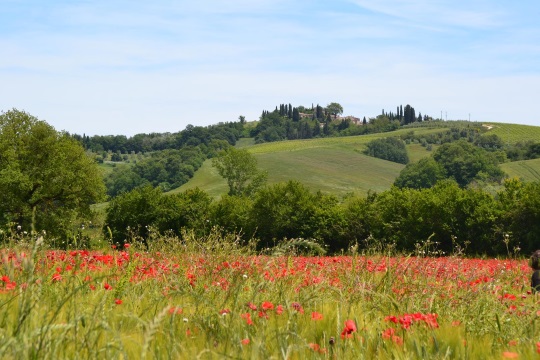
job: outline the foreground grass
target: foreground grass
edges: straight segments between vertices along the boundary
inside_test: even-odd
[[[17,247],[3,250],[0,289],[0,358],[92,358],[254,359],[314,359],[327,358],[350,359],[441,359],[499,359],[504,356],[535,357],[539,338],[537,299],[527,293],[529,272],[524,261],[373,256],[306,257],[292,256],[257,256],[238,246],[234,241],[192,240],[181,244],[174,239],[148,252],[138,251],[132,247],[119,251],[99,252],[77,251],[64,252]]]

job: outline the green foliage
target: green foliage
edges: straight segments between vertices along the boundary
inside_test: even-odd
[[[407,152],[404,142],[400,139],[391,137],[379,139],[374,140],[367,144],[365,154],[378,158],[403,164],[407,164],[409,162],[409,158]]]
[[[478,178],[483,179],[488,179],[494,182],[499,182],[506,176],[499,166],[499,160],[496,155],[473,145],[463,140],[457,142],[445,144],[438,148],[433,154],[434,160],[444,168],[447,177],[453,178],[462,188]]]
[[[326,233],[333,225],[337,225],[336,213],[330,210],[337,205],[337,200],[333,197],[318,193],[313,195],[308,189],[298,182],[294,181],[284,183],[272,185],[260,190],[254,200],[250,215],[250,219],[253,233],[260,240],[259,247],[266,247],[275,245],[284,239],[299,238],[318,238],[324,240],[331,240]]]
[[[226,180],[229,187],[229,195],[236,196],[250,196],[267,181],[267,173],[259,170],[257,167],[257,159],[245,149],[236,149],[232,147],[223,151],[214,158],[212,162],[213,166],[217,169],[219,174]]]
[[[107,236],[112,232],[112,239],[110,239],[114,244],[121,245],[126,242],[141,241],[147,245],[153,231],[157,234],[167,234],[179,236],[183,230],[193,230],[196,236],[203,236],[209,229],[208,222],[211,200],[207,193],[198,189],[194,189],[181,193],[168,196],[164,196],[160,189],[149,186],[144,186],[120,195],[111,201],[107,210],[105,225],[103,232]]]
[[[112,233],[111,243],[121,245],[126,242],[141,241],[148,239],[152,227],[161,216],[163,197],[162,191],[158,188],[153,188],[150,186],[145,186],[122,194],[113,199],[109,204],[107,210],[104,231],[105,237]]]
[[[417,162],[408,164],[400,173],[393,184],[399,188],[415,188],[413,189],[429,188],[435,185],[440,180],[445,179],[445,173],[444,168],[433,159],[433,157],[428,157],[421,159]]]
[[[344,114],[343,113],[343,108],[339,103],[333,102],[326,106],[326,110],[335,117],[338,115]]]
[[[164,192],[180,186],[188,181],[202,164],[207,156],[201,151],[200,147],[186,147],[179,150],[164,150],[153,153],[139,161],[134,166],[117,166],[106,178],[106,183],[109,195],[113,197],[138,187],[150,184],[155,187],[160,187]]]
[[[540,181],[532,182],[522,182],[516,179],[506,180],[504,189],[500,191],[498,195],[504,212],[503,220],[501,221],[504,226],[505,234],[508,234],[512,246],[519,248],[526,253],[531,253],[538,249],[538,240],[540,237]]]
[[[77,230],[76,220],[82,221],[91,217],[90,205],[104,199],[104,187],[100,172],[94,160],[87,156],[81,145],[65,134],[55,131],[53,127],[25,112],[14,109],[0,115],[0,219],[3,226],[20,225],[24,230],[45,231],[53,237],[70,238]]]

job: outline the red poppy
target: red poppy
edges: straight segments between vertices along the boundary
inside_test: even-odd
[[[313,319],[311,320],[323,320],[323,314],[316,312],[312,312],[311,318]]]
[[[355,322],[352,320],[346,320],[345,322],[345,326],[341,333],[341,337],[344,338],[350,338],[352,337],[352,333],[357,331],[357,328]]]
[[[506,358],[515,359],[519,358],[519,354],[514,352],[506,351],[502,353],[503,357]]]
[[[120,299],[115,299],[115,304],[119,305],[122,304],[122,300]]]
[[[274,309],[274,307],[273,303],[272,303],[268,301],[264,301],[261,306],[262,309],[265,310],[270,310]]]

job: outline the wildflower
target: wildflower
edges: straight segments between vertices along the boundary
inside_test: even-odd
[[[268,319],[269,318],[268,314],[264,311],[260,311],[258,312],[258,316],[259,318],[263,318]]]
[[[399,336],[395,335],[392,337],[392,341],[397,345],[402,346],[403,344],[403,338]]]
[[[302,306],[297,302],[293,302],[291,305],[293,309],[302,314],[304,313],[304,310]]]
[[[276,308],[276,313],[277,315],[281,315],[282,314],[284,310],[282,305],[278,305]]]
[[[519,358],[519,354],[514,352],[506,351],[502,353],[502,354],[504,358],[515,359]]]
[[[56,272],[55,272],[52,277],[52,281],[54,282],[58,282],[62,280],[62,275],[60,273]]]
[[[106,283],[104,285],[104,289],[107,290],[111,290],[112,288],[112,286],[110,284]]]
[[[391,339],[395,334],[395,329],[393,328],[388,328],[382,333],[382,337],[385,339]]]
[[[250,339],[248,338],[244,338],[246,339],[242,339],[241,342],[242,345],[248,345],[250,343]]]
[[[323,318],[323,314],[316,312],[312,312],[311,318],[316,321],[318,320],[322,320]]]
[[[251,318],[251,314],[249,313],[243,313],[245,314],[241,314],[241,317],[247,321],[245,322],[249,325],[252,325],[253,323],[252,319]]]
[[[179,307],[175,307],[174,306],[170,307],[168,311],[170,315],[178,314],[182,314],[183,310],[183,309]]]
[[[346,320],[345,322],[345,326],[341,333],[341,337],[344,338],[350,338],[352,337],[352,333],[357,331],[357,328],[355,322],[352,320]]]
[[[255,311],[257,310],[257,306],[254,304],[250,302],[246,304],[251,310]]]
[[[536,352],[540,354],[540,342],[537,342],[536,345]]]
[[[268,301],[264,301],[261,306],[262,309],[265,310],[270,310],[274,309],[274,307],[273,303],[272,303]]]
[[[115,304],[120,305],[122,304],[122,300],[120,299],[115,299]]]
[[[508,346],[516,346],[518,343],[518,341],[516,340],[511,340],[508,342]]]
[[[223,316],[224,316],[230,313],[231,312],[230,309],[223,309],[219,311],[219,314]]]
[[[125,249],[128,249],[131,245],[129,243],[125,243],[124,246]]]

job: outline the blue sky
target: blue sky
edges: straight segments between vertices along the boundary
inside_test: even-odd
[[[540,82],[540,4],[534,1],[462,0],[377,0],[287,1],[275,0],[183,1],[95,0],[79,1],[3,0],[0,15],[0,111],[18,108],[48,122],[57,129],[82,134],[126,134],[180,131],[188,124],[205,125],[237,120],[241,114],[249,120],[256,120],[263,109],[271,110],[280,103],[299,105],[342,103],[345,115],[374,117],[384,109],[395,112],[396,106],[410,104],[423,114],[450,119],[469,119],[476,121],[490,121],[540,125],[540,116],[537,110]]]

